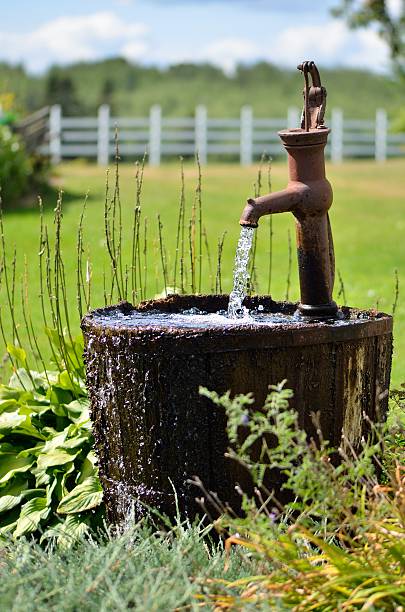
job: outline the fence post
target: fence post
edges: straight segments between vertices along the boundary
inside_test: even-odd
[[[337,108],[332,109],[331,120],[331,159],[332,163],[338,163],[342,162],[343,158],[343,113],[341,109]]]
[[[153,105],[150,110],[149,144],[149,164],[152,166],[160,166],[161,156],[161,109],[160,105]]]
[[[55,165],[61,162],[62,157],[61,144],[61,134],[62,114],[62,110],[60,105],[54,105],[50,107],[49,122],[49,152],[51,160],[51,163]]]
[[[241,165],[246,166],[251,165],[253,160],[253,109],[249,106],[243,106],[241,110],[240,121],[240,161]]]
[[[98,122],[97,145],[97,161],[98,165],[104,166],[108,165],[109,161],[110,130],[110,107],[106,104],[104,104],[99,107],[98,114]]]
[[[196,107],[195,118],[195,154],[198,155],[201,165],[205,165],[207,162],[207,108],[203,105],[199,105]]]
[[[290,107],[288,108],[287,117],[287,128],[290,129],[299,128],[300,126],[300,114],[299,110],[295,107]]]
[[[382,162],[386,161],[387,155],[387,130],[388,126],[386,110],[382,109],[377,109],[376,113],[375,128],[375,161]]]

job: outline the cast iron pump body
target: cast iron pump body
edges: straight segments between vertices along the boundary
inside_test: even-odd
[[[286,189],[260,197],[248,200],[240,220],[242,226],[257,227],[259,218],[264,215],[286,212],[292,212],[296,220],[296,231],[301,301],[298,308],[302,315],[318,317],[335,317],[338,308],[332,298],[335,269],[333,242],[328,212],[333,200],[332,188],[325,175],[325,164],[324,151],[330,131],[324,124],[324,115],[326,103],[326,90],[321,84],[319,73],[314,61],[307,61],[298,66],[305,76],[304,106],[300,128],[280,131],[279,135],[288,155],[289,182]],[[310,75],[312,80],[312,86],[307,82]]]

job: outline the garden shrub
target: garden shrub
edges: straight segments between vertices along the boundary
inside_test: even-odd
[[[10,206],[18,201],[28,190],[33,176],[33,161],[26,152],[25,147],[20,137],[12,133],[11,129],[5,125],[0,125],[0,176],[1,196],[4,206]]]

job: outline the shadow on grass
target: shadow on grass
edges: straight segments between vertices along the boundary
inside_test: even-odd
[[[23,216],[39,210],[39,200],[41,198],[44,212],[49,212],[54,210],[60,193],[62,193],[63,203],[63,207],[66,208],[72,203],[84,198],[83,194],[62,188],[58,176],[53,176],[48,184],[44,183],[37,185],[31,189],[30,193],[24,195],[18,203],[8,204],[5,200],[2,204],[4,215],[15,214]]]

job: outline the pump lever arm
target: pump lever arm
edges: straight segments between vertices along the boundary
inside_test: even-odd
[[[325,87],[322,86],[319,72],[317,67],[313,61],[305,61],[297,67],[304,75],[305,85],[303,93],[304,97],[304,105],[301,122],[301,128],[307,131],[314,129],[320,129],[324,128],[324,117],[326,106],[326,99],[327,93]],[[313,82],[311,86],[309,84],[309,74]]]

